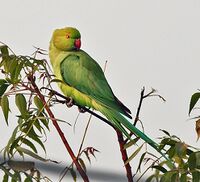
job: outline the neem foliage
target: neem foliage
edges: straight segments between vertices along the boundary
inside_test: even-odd
[[[12,134],[2,152],[4,159],[4,163],[0,164],[0,168],[4,173],[3,181],[5,182],[10,180],[15,181],[51,181],[46,177],[42,176],[40,172],[35,167],[35,163],[30,161],[25,161],[27,155],[37,160],[46,162],[51,160],[42,157],[41,151],[46,155],[46,151],[44,143],[46,139],[46,132],[49,131],[49,124],[52,118],[47,111],[50,107],[56,103],[62,103],[52,91],[47,94],[47,90],[51,90],[51,82],[60,82],[54,78],[45,59],[36,59],[36,54],[43,54],[42,49],[37,49],[33,56],[29,56],[15,55],[5,44],[0,47],[0,69],[1,73],[0,86],[0,105],[7,125],[9,126],[9,117],[15,106],[18,111],[16,115],[16,126],[12,133]],[[130,149],[130,147],[137,147],[135,151],[131,153],[125,164],[131,163],[131,162],[137,155],[141,155],[137,168],[133,165],[135,173],[139,175],[138,181],[144,176],[149,169],[153,169],[152,175],[149,176],[146,181],[177,182],[200,181],[200,151],[197,149],[185,143],[175,136],[164,130],[161,130],[164,134],[159,145],[160,150],[165,151],[171,161],[171,162],[160,159],[162,158],[148,152],[146,148],[144,153],[141,152],[145,145],[137,142],[141,142],[137,136],[130,142],[124,142],[124,150]],[[86,166],[83,158],[84,154],[90,162],[90,156],[94,156],[99,151],[91,147],[87,147],[79,151],[76,161],[86,173]],[[190,108],[189,113],[193,109],[200,97],[200,93],[195,93],[191,99]],[[66,172],[70,172],[75,182],[77,177],[76,170],[74,170],[74,160],[71,165],[67,168]],[[22,157],[21,161],[14,160],[15,156]],[[43,101],[38,93],[43,95]],[[11,101],[16,104],[11,106]],[[197,131],[199,134],[199,128],[197,126]]]

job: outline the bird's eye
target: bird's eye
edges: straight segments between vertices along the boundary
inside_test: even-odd
[[[68,39],[71,37],[67,34],[66,37]]]

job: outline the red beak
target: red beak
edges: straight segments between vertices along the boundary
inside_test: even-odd
[[[80,49],[81,45],[81,40],[80,39],[76,39],[74,43],[75,48]]]

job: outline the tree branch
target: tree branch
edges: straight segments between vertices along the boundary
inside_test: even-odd
[[[83,107],[75,103],[73,104],[75,105],[80,108],[81,108],[85,111],[91,114],[101,120],[115,129],[115,126],[109,121],[103,117],[89,109],[85,107]],[[56,95],[64,99],[64,101],[59,100],[55,100],[60,103],[65,104],[70,101],[70,98],[63,95],[55,91],[45,87],[40,88],[43,89],[45,89],[49,91],[54,95]]]
[[[58,124],[56,119],[55,119],[54,115],[50,109],[47,103],[46,102],[44,97],[35,83],[35,80],[33,75],[28,75],[28,79],[31,83],[32,85],[34,90],[37,94],[43,103],[45,108],[45,109],[49,115],[53,123],[53,125],[54,125],[62,140],[67,150],[73,161],[76,166],[76,167],[84,181],[85,182],[89,182],[88,176],[87,176],[85,172],[82,168],[77,159],[70,146],[61,129]]]
[[[125,164],[128,159],[128,157],[126,149],[124,148],[125,140],[124,140],[122,132],[121,132],[118,130],[116,130],[117,135],[119,144],[122,157],[122,159],[124,163]],[[128,178],[128,182],[133,182],[133,177],[131,168],[130,163],[128,163],[125,165],[127,180]]]
[[[77,107],[79,107],[83,108],[83,110],[91,114],[107,124],[113,128],[116,132],[118,139],[120,150],[123,162],[125,164],[128,159],[128,157],[126,149],[124,149],[124,144],[126,143],[123,137],[123,135],[121,131],[120,131],[109,121],[96,113],[85,107],[79,106],[78,104],[74,103]],[[44,88],[44,87],[41,89],[45,89],[49,90],[54,96],[54,94],[64,99],[64,101],[56,100],[59,102],[63,104],[64,104],[69,101],[71,99],[55,91],[48,88]],[[133,182],[132,172],[131,168],[130,163],[128,163],[125,165],[127,180],[128,178],[128,182]]]

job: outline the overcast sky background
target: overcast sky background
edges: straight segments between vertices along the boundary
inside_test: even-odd
[[[130,108],[134,116],[136,111],[140,95],[141,88],[145,85],[147,92],[153,88],[157,89],[162,96],[167,100],[164,104],[159,98],[151,98],[145,101],[142,107],[141,115],[141,119],[145,127],[145,132],[154,139],[162,135],[159,129],[164,129],[178,136],[184,141],[199,148],[199,142],[196,144],[196,135],[194,122],[189,120],[188,113],[189,102],[191,96],[200,86],[199,78],[200,58],[200,1],[196,0],[119,0],[103,0],[99,1],[95,0],[76,1],[62,0],[28,0],[1,0],[0,23],[0,40],[10,46],[17,54],[30,55],[34,50],[33,45],[48,50],[49,42],[52,33],[54,29],[68,26],[72,26],[78,28],[82,35],[82,49],[89,53],[102,67],[107,59],[108,61],[106,76],[114,92],[118,98]],[[93,146],[102,152],[97,155],[97,159],[92,160],[92,165],[88,164],[88,169],[102,169],[106,171],[112,171],[123,174],[124,170],[115,133],[106,125],[93,117],[86,140],[85,146]],[[70,159],[53,126],[51,126],[51,132],[48,136],[47,147],[47,158],[69,163]],[[74,134],[71,128],[66,125],[62,125],[63,130],[71,145],[77,151],[83,133],[83,129],[86,123],[89,114],[81,114]],[[67,109],[63,106],[59,106],[54,109],[56,116],[69,122],[74,123],[77,113],[77,108]],[[1,134],[0,140],[1,148],[5,145],[11,131],[6,125],[2,117],[0,130]],[[16,120],[10,120],[11,125],[15,126]],[[55,175],[54,182],[60,175]],[[137,164],[133,163],[133,169]]]

